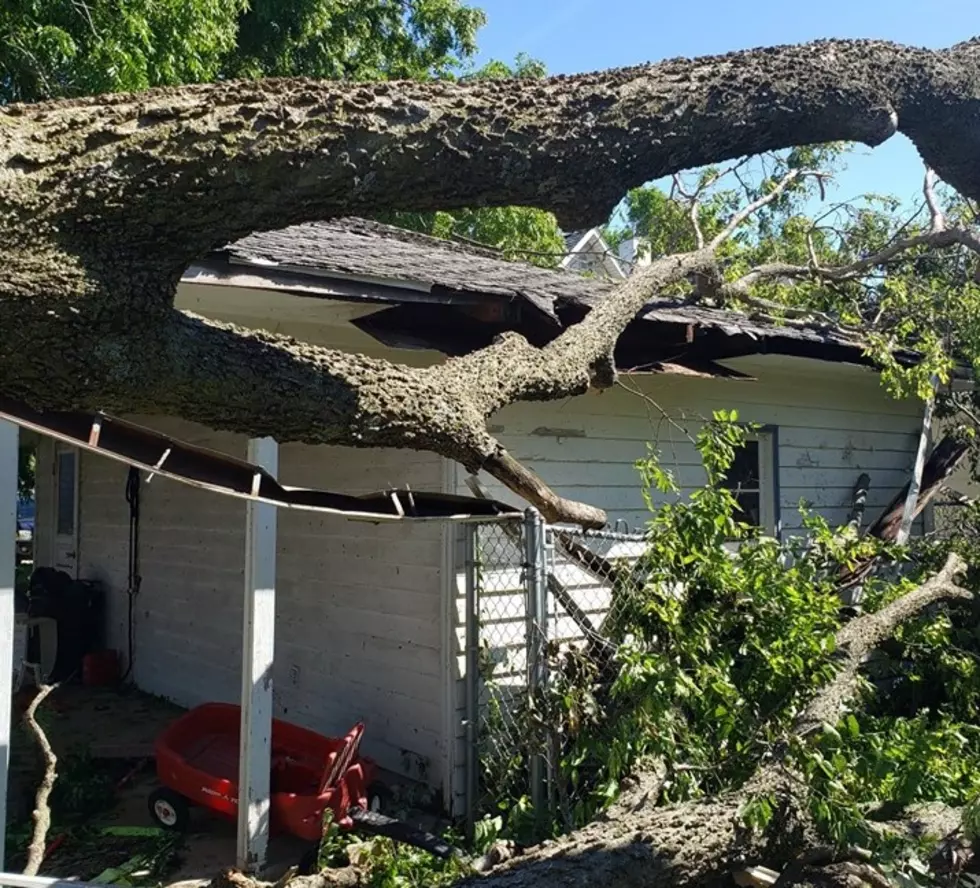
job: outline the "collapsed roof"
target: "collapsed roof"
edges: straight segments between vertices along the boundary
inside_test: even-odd
[[[488,345],[501,331],[519,331],[535,344],[544,345],[580,319],[616,285],[610,281],[504,260],[494,250],[439,239],[355,217],[301,225],[273,232],[253,234],[208,257],[188,274],[188,280],[205,275],[233,276],[239,270],[276,282],[277,288],[328,299],[378,305],[378,310],[352,321],[355,326],[391,348],[435,350],[447,355],[465,354]],[[620,337],[615,356],[619,370],[715,376],[740,376],[716,362],[749,355],[780,354],[833,362],[872,365],[860,340],[836,327],[817,323],[782,325],[732,311],[666,301],[651,301]]]

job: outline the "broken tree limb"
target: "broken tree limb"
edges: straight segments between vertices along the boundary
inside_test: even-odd
[[[966,563],[955,553],[950,555],[940,572],[913,591],[876,612],[861,616],[849,622],[838,631],[836,650],[833,658],[839,669],[833,680],[823,688],[799,716],[794,731],[798,736],[805,736],[825,723],[834,724],[854,695],[860,668],[866,656],[892,635],[899,626],[932,605],[940,602],[973,599],[973,593],[957,585],[954,581],[966,571]]]
[[[854,529],[859,531],[863,520],[871,479],[867,473],[861,473],[858,478],[853,489],[852,498],[852,505],[848,520],[848,524]]]
[[[24,870],[24,875],[33,876],[37,875],[45,855],[47,835],[51,825],[51,811],[49,805],[49,799],[57,778],[57,758],[45,733],[37,721],[37,711],[46,698],[57,689],[58,684],[46,684],[41,680],[39,667],[33,664],[37,692],[24,714],[24,719],[41,752],[44,769],[42,778],[36,792],[34,809],[32,814],[33,826],[31,839],[28,847],[27,860]]]
[[[944,481],[952,474],[968,453],[969,446],[966,440],[955,434],[948,434],[941,439],[927,459],[922,471],[920,488],[915,507],[911,514],[914,521],[937,495]],[[867,530],[868,534],[887,541],[893,541],[897,539],[907,499],[911,485],[911,480],[895,496],[889,504]]]

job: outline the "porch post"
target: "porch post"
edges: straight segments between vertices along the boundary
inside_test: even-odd
[[[13,674],[13,659],[15,620],[14,593],[16,570],[16,520],[19,435],[17,425],[0,420],[0,871],[5,870],[5,832],[7,820],[7,796],[10,750]]]
[[[277,534],[277,513],[274,505],[249,501],[247,505],[245,581],[242,650],[242,671],[237,858],[238,867],[245,872],[256,872],[265,865],[269,833],[271,749],[271,729],[273,706],[273,679]],[[250,439],[248,446],[248,461],[261,467],[274,476],[278,474],[278,443],[270,438]]]

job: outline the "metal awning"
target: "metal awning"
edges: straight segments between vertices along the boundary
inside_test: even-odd
[[[142,426],[99,412],[39,412],[19,402],[0,397],[0,416],[18,425],[144,470],[152,475],[161,475],[199,488],[242,499],[273,504],[278,507],[341,515],[347,518],[377,522],[407,520],[489,520],[513,517],[520,514],[515,508],[499,501],[450,494],[418,492],[406,489],[390,489],[359,496],[282,485],[260,466],[204,448],[191,445]]]

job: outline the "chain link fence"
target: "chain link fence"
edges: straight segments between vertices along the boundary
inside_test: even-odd
[[[582,770],[569,754],[575,736],[608,697],[619,670],[616,654],[643,586],[636,566],[644,548],[643,535],[619,525],[614,531],[590,532],[544,524],[539,514],[530,509],[522,522],[468,526],[466,533],[466,636],[467,814],[471,826],[479,816],[524,802],[538,834],[555,828],[570,829],[588,816],[584,808],[595,789],[595,775]]]

